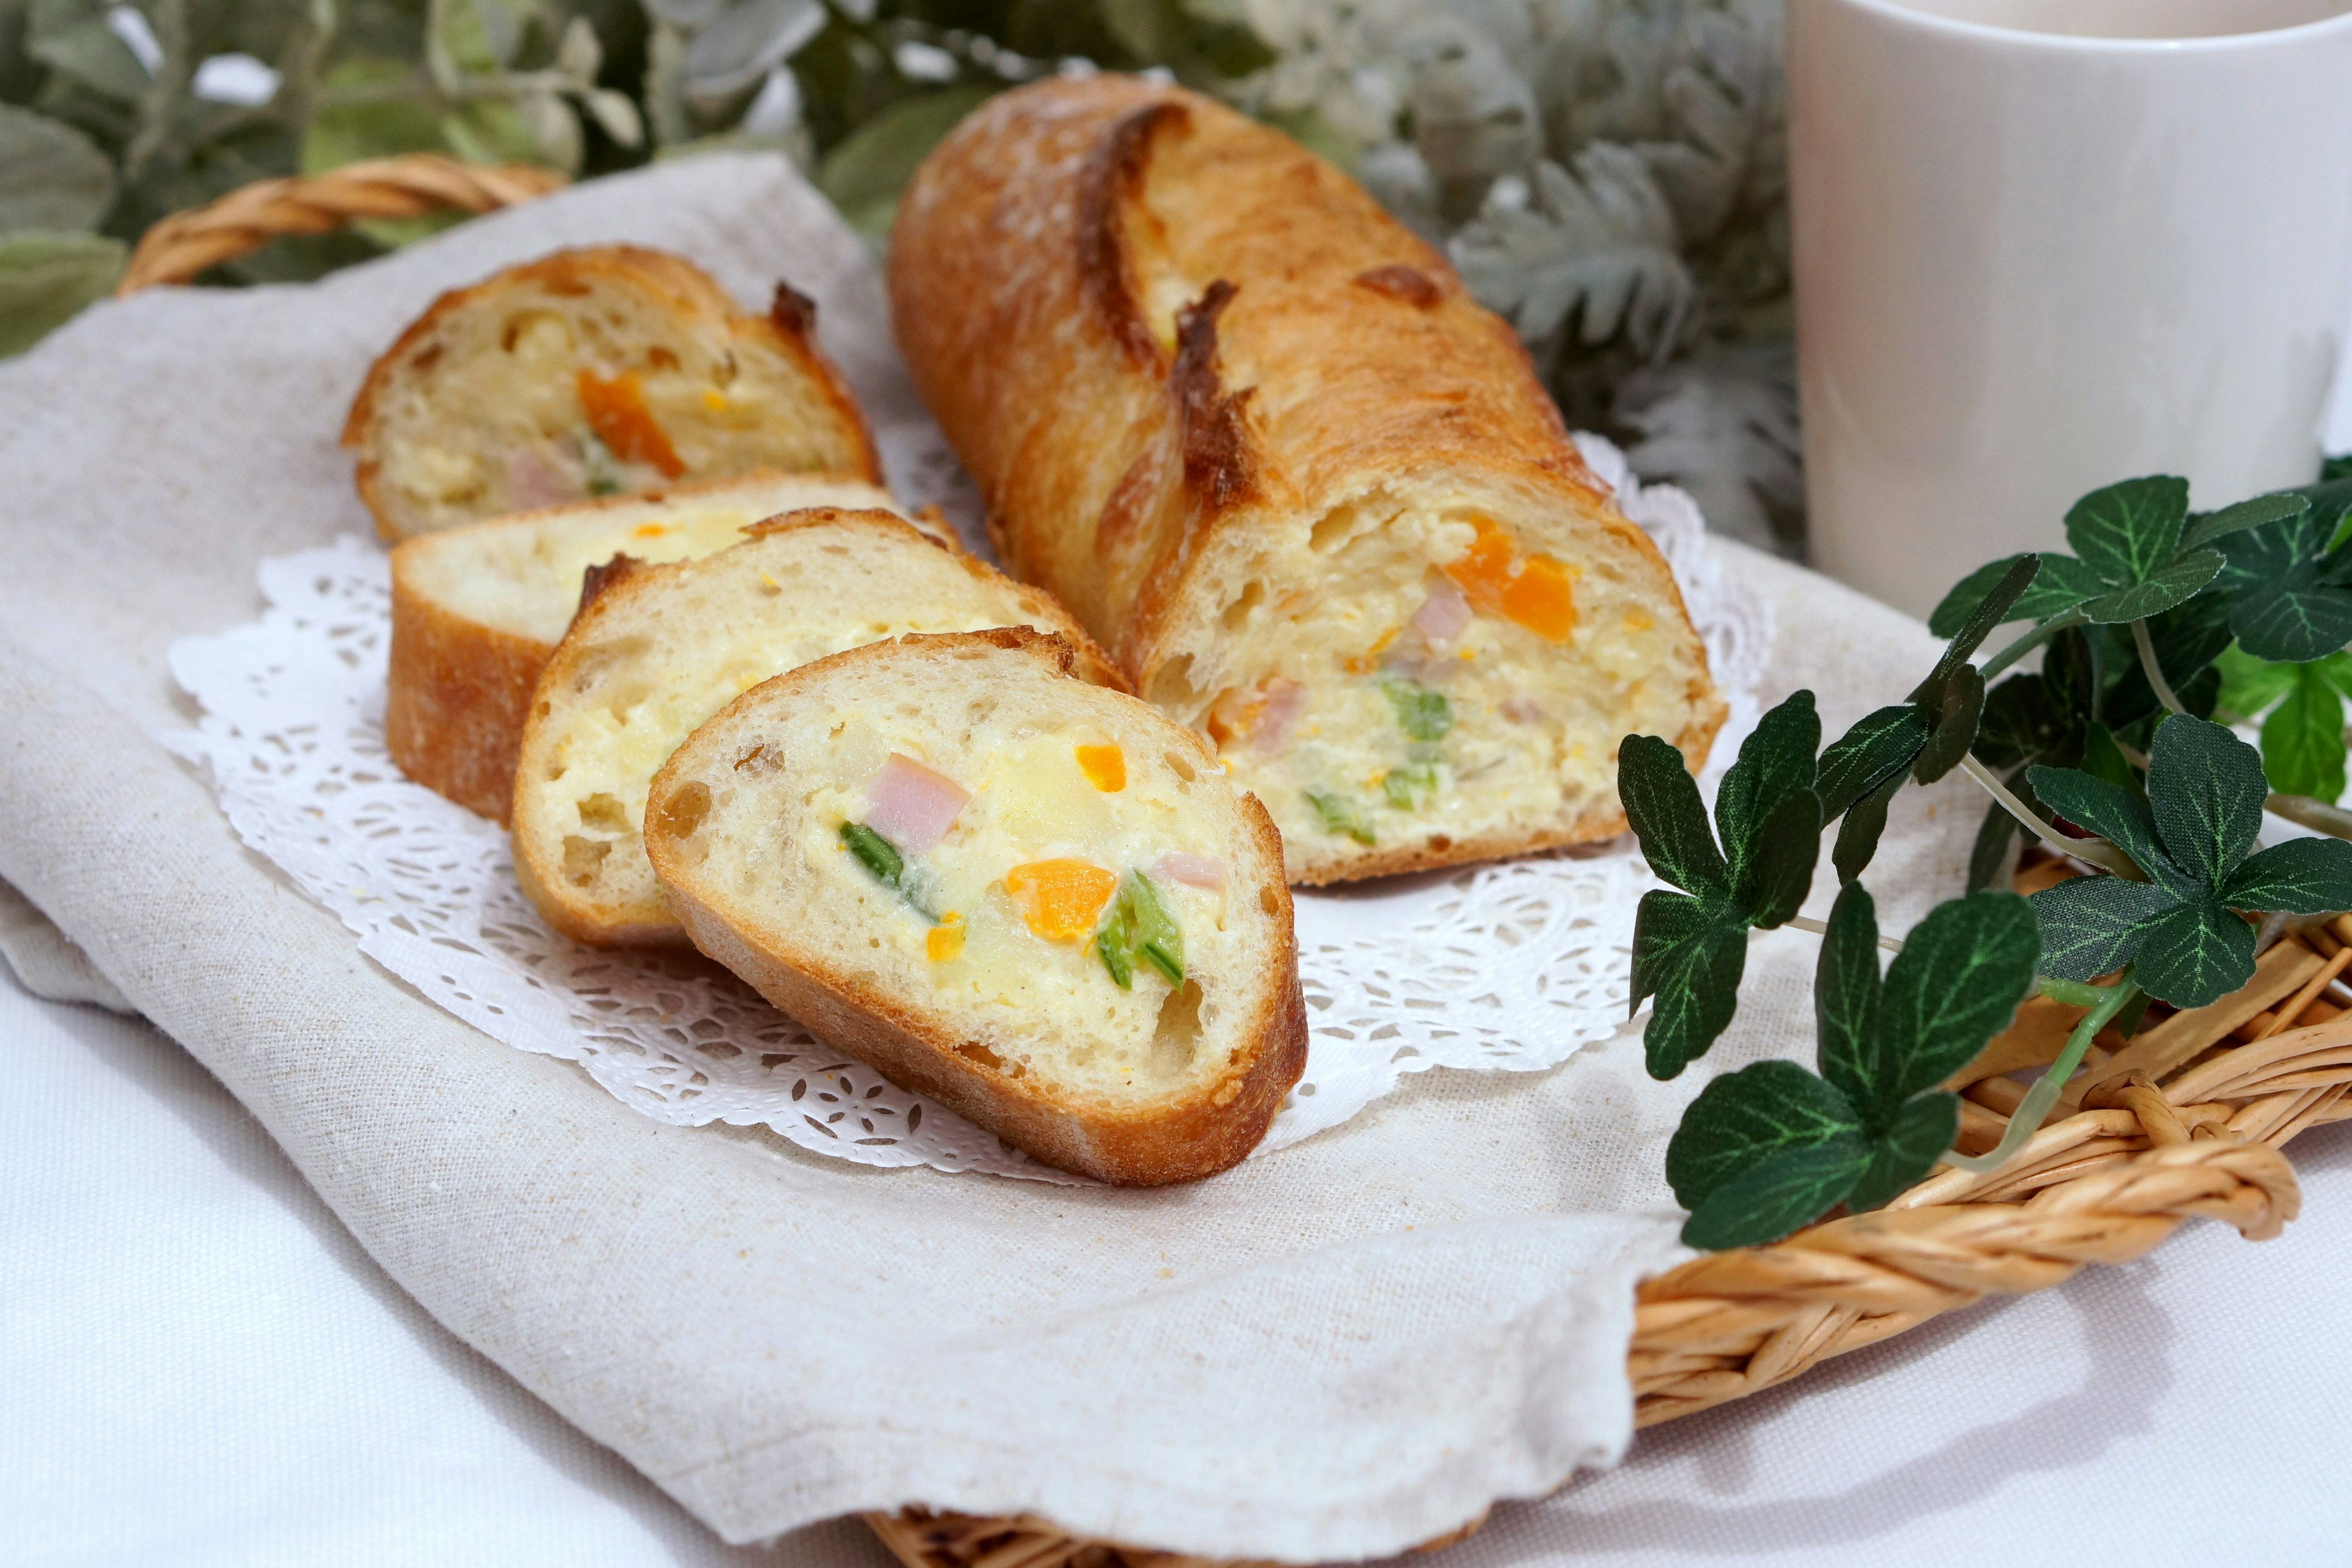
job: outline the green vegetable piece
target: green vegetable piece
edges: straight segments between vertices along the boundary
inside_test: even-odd
[[[1391,680],[1380,684],[1394,710],[1399,726],[1412,741],[1431,743],[1442,740],[1450,731],[1455,720],[1450,700],[1442,693],[1417,687],[1408,682]]]
[[[1096,932],[1095,944],[1097,952],[1111,978],[1123,990],[1131,989],[1134,967],[1134,952],[1131,941],[1132,932],[1118,921],[1116,909],[1113,916]]]
[[[877,879],[895,892],[903,892],[901,879],[904,868],[903,859],[894,846],[878,833],[864,825],[844,820],[839,830],[840,839]]]
[[[1121,893],[1121,901],[1130,908],[1136,951],[1173,986],[1181,985],[1184,978],[1184,948],[1180,922],[1152,879],[1141,871],[1129,871]]]
[[[1351,800],[1336,793],[1307,790],[1303,794],[1326,832],[1349,837],[1369,847],[1376,843],[1374,833]]]
[[[1415,810],[1434,798],[1440,785],[1434,763],[1422,762],[1388,772],[1382,781],[1383,793],[1390,805],[1397,810]]]

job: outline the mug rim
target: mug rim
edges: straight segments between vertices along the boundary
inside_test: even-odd
[[[2311,21],[2252,32],[2207,35],[2173,38],[2115,37],[2045,32],[1961,19],[1922,11],[1900,0],[1820,0],[1875,15],[1888,21],[1989,43],[2085,53],[2212,53],[2269,47],[2275,41],[2294,44],[2330,29],[2352,32],[2352,8]]]

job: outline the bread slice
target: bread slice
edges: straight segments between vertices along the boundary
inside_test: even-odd
[[[1041,591],[1015,584],[973,557],[947,548],[888,512],[817,509],[755,526],[752,538],[707,557],[653,567],[625,562],[602,576],[537,682],[520,749],[511,817],[516,869],[523,886],[551,924],[583,942],[615,945],[686,944],[646,862],[640,837],[646,789],[655,773],[688,734],[746,689],[815,658],[910,631],[951,632],[1024,625],[1069,637],[1087,678],[1118,685],[1116,671],[1060,605]]]
[[[681,258],[629,246],[565,250],[442,296],[373,366],[350,412],[342,444],[357,452],[356,487],[387,542],[519,510],[763,468],[837,475],[879,483],[880,467],[866,425],[838,373],[814,343],[814,305],[780,282],[767,316],[745,315],[711,279]]]
[[[642,563],[660,563],[709,553],[741,541],[745,528],[766,518],[814,506],[891,509],[887,494],[862,481],[761,472],[630,497],[617,497],[486,521],[406,540],[392,551],[391,633],[385,728],[387,752],[407,777],[503,824],[511,809],[514,768],[533,686],[582,601],[583,575],[625,553]]]
[[[1055,1167],[1118,1184],[1151,1184],[1195,1179],[1232,1166],[1258,1143],[1305,1062],[1307,1031],[1280,841],[1261,805],[1233,789],[1201,739],[1138,700],[1071,679],[1072,650],[1058,639],[1012,630],[899,639],[834,656],[764,683],[738,699],[680,746],[654,783],[646,843],[659,878],[695,942],[819,1036]]]

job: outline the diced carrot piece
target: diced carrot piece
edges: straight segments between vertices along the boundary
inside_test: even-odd
[[[1509,534],[1486,517],[1476,517],[1472,520],[1476,533],[1469,549],[1460,557],[1442,569],[1478,610],[1490,614],[1500,613],[1505,594],[1511,582],[1515,545]]]
[[[685,466],[645,404],[641,384],[635,374],[625,372],[607,381],[583,368],[576,376],[577,394],[592,430],[617,460],[651,465],[667,478],[676,479],[685,474]]]
[[[961,953],[964,945],[965,929],[961,917],[952,910],[942,918],[942,923],[930,929],[926,935],[927,959],[933,963],[951,961]]]
[[[1077,765],[1087,779],[1099,792],[1113,793],[1123,791],[1126,781],[1123,752],[1118,744],[1077,745],[1075,750]]]
[[[1548,556],[1532,556],[1502,594],[1501,607],[1505,616],[1553,644],[1564,642],[1576,628],[1577,617],[1572,591],[1576,573]]]
[[[1047,941],[1074,941],[1087,935],[1116,891],[1118,878],[1110,870],[1072,858],[1026,863],[1011,869],[1003,885],[1018,904],[1032,932]]]

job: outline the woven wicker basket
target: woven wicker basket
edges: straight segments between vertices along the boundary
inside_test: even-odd
[[[2103,1034],[2052,1120],[2001,1169],[1982,1176],[1946,1167],[1878,1211],[1821,1222],[1777,1244],[1704,1256],[1641,1285],[1628,1363],[1641,1426],[1743,1397],[1989,1295],[2021,1293],[2060,1284],[2086,1263],[2122,1263],[2148,1250],[2189,1217],[2221,1218],[2252,1240],[2272,1237],[2298,1212],[2299,1185],[2278,1147],[2308,1127],[2352,1117],[2352,994],[2340,980],[2352,956],[2352,915],[2285,936],[2265,952],[2248,987],[2207,1007],[2168,1016],[2159,1005],[2129,1043]],[[117,293],[187,279],[284,234],[320,234],[355,219],[495,209],[545,195],[562,177],[527,165],[480,169],[429,154],[352,165],[316,177],[265,181],[154,225],[137,246]],[[911,1509],[864,1518],[906,1568],[1214,1568],[1205,1559],[1077,1539],[1036,1518],[980,1518]],[[2049,1064],[2079,1012],[2036,1000],[1952,1084],[1963,1091],[1962,1152],[1990,1150],[2025,1092],[2007,1073]],[[2036,855],[2018,873],[2021,890],[2032,891],[2072,873],[2067,864]],[[1423,1549],[1444,1547],[1476,1530],[1475,1520]]]

